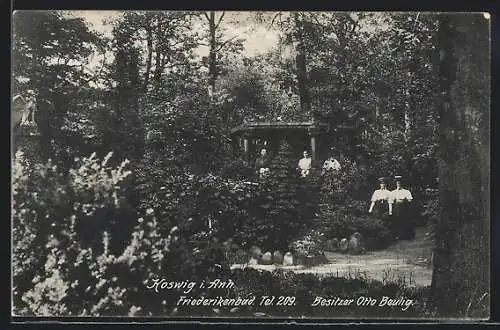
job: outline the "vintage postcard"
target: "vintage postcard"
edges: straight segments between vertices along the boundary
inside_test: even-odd
[[[14,11],[12,25],[12,316],[17,320],[113,317],[216,321],[316,319],[488,320],[490,316],[490,21],[489,13],[222,11],[20,11]]]

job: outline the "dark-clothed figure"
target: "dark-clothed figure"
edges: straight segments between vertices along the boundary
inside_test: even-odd
[[[269,167],[270,165],[270,158],[267,154],[267,150],[266,149],[262,149],[260,154],[257,158],[255,162],[255,168],[256,174],[260,177],[264,177],[268,175],[270,171]]]
[[[413,198],[411,192],[408,190],[403,188],[402,183],[402,176],[395,176],[396,184],[396,189],[391,192],[391,198],[393,206],[393,223],[395,228],[396,236],[401,239],[413,239],[415,235],[411,213],[410,209]]]

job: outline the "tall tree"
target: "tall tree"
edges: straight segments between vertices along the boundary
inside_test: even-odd
[[[425,102],[432,98],[427,97],[427,95],[434,92],[433,87],[433,83],[435,79],[432,79],[431,53],[434,47],[434,36],[437,29],[437,21],[434,15],[422,13],[417,13],[408,15],[394,14],[390,15],[390,25],[391,23],[389,43],[393,53],[393,65],[399,69],[393,72],[394,79],[398,81],[398,87],[393,94],[394,96],[394,101],[401,105],[401,110],[394,112],[399,125],[404,129],[403,131],[406,144],[408,147],[412,142],[412,128],[418,126],[418,114],[419,108],[430,108]]]
[[[370,161],[370,167],[377,168],[386,173],[405,172],[410,183],[419,183],[412,189],[417,193],[417,186],[424,188],[427,184],[432,185],[437,175],[436,159],[437,155],[437,109],[436,105],[437,77],[434,73],[431,60],[432,56],[436,51],[435,38],[437,27],[436,15],[423,14],[392,14],[383,16],[386,28],[379,33],[370,35],[365,49],[369,56],[365,61],[365,81],[362,96],[356,106],[362,109],[364,104],[367,109],[364,115],[365,119],[362,148]]]
[[[194,64],[194,50],[197,45],[197,37],[192,27],[193,19],[195,16],[193,13],[181,11],[164,11],[162,12],[150,11],[144,12],[126,12],[120,20],[124,26],[127,26],[122,33],[126,33],[130,42],[140,47],[144,47],[141,53],[141,60],[139,63],[139,67],[142,78],[142,91],[147,92],[151,90],[163,89],[164,84],[170,81],[171,77],[190,69]]]
[[[363,83],[363,79],[352,81],[356,73],[359,77],[358,68],[365,58],[363,54],[364,48],[358,44],[363,44],[362,35],[358,32],[360,24],[363,20],[365,15],[354,15],[343,13],[296,12],[291,13],[278,12],[271,15],[257,15],[260,21],[269,22],[269,26],[276,29],[280,38],[280,43],[293,49],[295,64],[294,69],[295,83],[292,90],[299,95],[302,112],[308,117],[317,112],[328,113],[334,111],[348,111],[354,100],[359,99],[360,89],[359,83]],[[356,56],[352,56],[352,52],[356,52]]]
[[[235,36],[229,38],[224,34],[224,30],[221,24],[224,22],[224,17],[226,16],[226,12],[221,12],[218,17],[215,11],[209,11],[202,14],[208,25],[206,37],[207,42],[201,42],[200,45],[208,46],[209,50],[209,55],[205,61],[208,68],[208,76],[210,93],[214,93],[215,91],[217,79],[221,72],[224,55],[225,52],[229,53],[233,52],[237,53],[241,51],[243,46],[242,44],[243,40],[238,38]]]
[[[117,155],[117,159],[141,159],[143,152],[144,134],[139,112],[139,100],[142,83],[139,72],[139,63],[141,59],[139,49],[134,45],[133,40],[129,39],[130,31],[127,30],[131,27],[125,23],[120,22],[114,27],[113,31],[115,46],[115,57],[111,67],[111,74],[110,78],[113,89],[111,94],[112,100],[112,109],[104,114],[104,145],[113,150]]]
[[[306,24],[308,24],[299,13],[295,12],[293,15],[293,19],[295,24],[295,33],[297,41],[296,52],[297,50],[296,59],[297,75],[299,95],[300,96],[301,110],[305,113],[309,113],[311,109],[311,101],[308,86],[307,59],[305,35]]]
[[[256,18],[260,21],[268,21],[270,28],[278,29],[280,36],[280,43],[293,46],[295,55],[295,63],[294,74],[296,79],[294,88],[300,99],[300,109],[307,117],[310,113],[311,109],[311,101],[309,87],[308,62],[310,61],[310,33],[314,25],[311,18],[315,15],[314,13],[296,12],[288,13],[282,12],[278,12],[270,16],[258,14]]]
[[[51,141],[65,141],[66,137],[62,132],[66,116],[82,99],[82,92],[88,87],[90,82],[94,81],[100,77],[101,71],[93,72],[89,71],[87,65],[92,54],[99,52],[103,53],[105,49],[105,40],[96,33],[90,31],[83,19],[74,17],[62,11],[26,11],[16,11],[13,17],[12,65],[13,73],[13,94],[23,93],[32,89],[37,96],[38,116],[37,120],[40,131],[41,148],[44,158],[54,156]]]
[[[442,213],[436,226],[436,244],[434,256],[433,291],[441,315],[446,316],[451,315],[487,317],[489,313],[490,263],[489,237],[490,233],[489,221],[490,197],[490,126],[489,122],[490,100],[490,70],[489,17],[478,14],[456,14],[441,16],[438,34],[440,57],[439,70],[441,95],[440,110],[440,148],[439,171],[440,201]]]

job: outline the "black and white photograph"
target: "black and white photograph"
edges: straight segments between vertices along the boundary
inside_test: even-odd
[[[183,11],[55,10],[16,10],[12,14],[11,71],[11,317],[48,319],[121,317],[172,320],[317,320],[488,320],[490,316],[490,147],[491,15],[486,12]]]

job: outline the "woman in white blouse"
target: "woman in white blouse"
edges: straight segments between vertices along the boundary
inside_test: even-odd
[[[394,210],[394,220],[393,222],[396,229],[396,234],[398,238],[405,239],[413,239],[415,235],[412,218],[411,219],[410,204],[413,199],[412,195],[410,191],[402,187],[402,176],[397,175],[394,177],[396,181],[396,189],[391,192],[391,198]]]
[[[298,170],[300,171],[300,175],[303,177],[307,177],[309,174],[311,169],[312,161],[311,157],[309,155],[308,151],[304,151],[303,154],[304,157],[298,161]]]
[[[383,215],[387,212],[390,216],[392,213],[392,205],[391,192],[387,189],[386,184],[385,178],[379,178],[380,188],[374,191],[372,195],[371,202],[369,210],[369,213],[373,213],[377,215]]]

